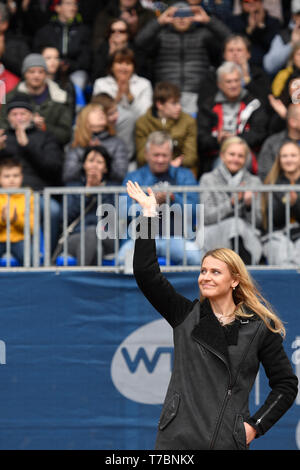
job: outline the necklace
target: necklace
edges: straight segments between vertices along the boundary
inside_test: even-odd
[[[234,312],[229,315],[224,314],[214,313],[221,325],[223,326],[227,324],[232,322],[235,317],[235,316]]]

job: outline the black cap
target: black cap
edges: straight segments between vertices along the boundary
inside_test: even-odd
[[[25,94],[18,93],[20,94],[16,94],[10,101],[9,100],[6,106],[6,111],[8,114],[10,110],[14,108],[25,108],[31,112],[33,112],[33,107],[31,103],[30,98]]]

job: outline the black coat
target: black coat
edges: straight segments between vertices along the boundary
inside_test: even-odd
[[[287,410],[292,404],[297,394],[297,379],[283,348],[281,335],[271,332],[256,314],[248,320],[237,320],[229,327],[222,327],[213,313],[207,299],[201,304],[197,299],[193,302],[177,293],[160,271],[156,256],[154,240],[136,239],[133,267],[136,280],[141,290],[156,310],[163,315],[173,328],[174,340],[174,361],[172,374],[160,419],[156,443],[156,449],[205,450],[211,449],[226,450],[247,449],[244,422],[251,424],[257,431],[257,436],[264,434]],[[261,362],[269,379],[271,390],[263,406],[251,417],[248,406],[248,398]]]
[[[16,157],[21,161],[23,168],[23,173],[24,177],[23,182],[23,186],[29,186],[34,190],[38,190],[42,189],[46,186],[57,186],[61,185],[61,176],[63,157],[63,153],[59,145],[54,137],[50,133],[39,130],[33,127],[25,131],[29,140],[28,145],[22,147],[18,143],[13,129],[9,129],[4,132],[7,137],[4,149],[0,151],[0,159],[11,157]]]
[[[75,18],[73,22],[69,24],[63,24],[55,17],[50,20],[50,22],[39,30],[36,34],[34,39],[33,48],[36,52],[40,52],[41,47],[51,44],[59,50],[62,59],[69,64],[69,73],[79,70],[84,70],[89,71],[91,62],[90,31],[88,27]]]

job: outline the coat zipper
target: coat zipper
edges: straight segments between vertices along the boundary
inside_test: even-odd
[[[258,425],[260,424],[262,420],[271,410],[279,401],[283,395],[281,394],[279,394],[275,401],[267,408],[261,416],[261,417],[257,419],[255,424]]]
[[[224,398],[220,413],[219,415],[217,424],[211,441],[210,448],[211,449],[213,449],[217,438],[220,426],[222,422],[224,411],[227,405],[227,403],[231,396],[232,392],[232,388],[228,388],[226,392],[225,398]]]
[[[231,396],[232,392],[232,390],[237,380],[239,373],[239,372],[246,357],[253,341],[259,329],[259,327],[251,340],[243,355],[238,367],[233,383],[232,381],[230,368],[229,367],[222,357],[215,351],[211,348],[210,348],[212,352],[218,356],[225,364],[228,370],[230,379],[228,388],[227,389],[226,393],[221,409],[218,419],[217,425],[214,432],[210,447],[210,449],[213,449],[219,430],[222,420],[226,405]],[[280,397],[279,395],[278,400]],[[275,404],[274,402],[273,407]]]
[[[231,380],[231,372],[229,367],[227,363],[224,359],[217,351],[210,347],[210,346],[206,345],[207,349],[209,350],[219,358],[225,365],[227,369],[229,377],[229,383],[228,387],[226,391],[225,397],[222,404],[221,410],[219,414],[217,424],[214,431],[210,446],[210,449],[213,449],[219,430],[222,420],[224,411],[227,404],[227,401],[230,399],[232,391]]]

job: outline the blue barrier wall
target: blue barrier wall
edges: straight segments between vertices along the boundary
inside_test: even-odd
[[[173,350],[171,330],[139,292],[132,276],[109,274],[69,272],[55,273],[5,273],[1,277],[0,368],[0,449],[153,449],[157,423],[171,370]],[[256,271],[252,274],[287,324],[286,350],[293,363],[295,371],[300,376],[300,355],[299,274],[293,271]],[[280,422],[263,437],[256,440],[252,449],[300,449],[299,394],[297,401]],[[167,275],[177,290],[191,299],[198,297],[197,272]],[[253,411],[259,407],[268,393],[267,382],[262,371],[252,393],[250,406]]]

